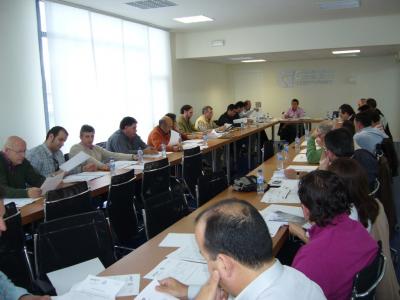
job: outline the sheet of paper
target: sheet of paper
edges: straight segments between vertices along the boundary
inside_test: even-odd
[[[171,259],[167,258],[161,262],[152,270],[148,274],[143,277],[151,280],[155,279],[160,280],[165,278],[170,277],[174,278],[183,283],[187,285],[202,285],[208,280],[209,276],[207,264],[191,262],[180,260]]]
[[[85,294],[103,298],[104,299],[112,299],[114,300],[116,296],[125,284],[125,282],[112,279],[105,277],[101,277],[90,275],[88,275],[85,280],[74,286],[73,291],[79,292]]]
[[[26,205],[33,203],[35,199],[31,198],[4,198],[4,205],[8,204],[12,202],[14,202],[17,208],[20,208]]]
[[[293,162],[307,162],[307,158],[306,154],[299,154],[295,156],[293,160]]]
[[[98,257],[75,265],[65,268],[48,273],[47,275],[56,290],[58,295],[61,295],[67,292],[71,289],[73,285],[83,280],[90,274],[97,274],[104,270],[104,267]]]
[[[196,249],[197,245],[194,234],[190,233],[168,233],[167,235],[159,245],[159,247],[182,247],[191,246],[191,247]]]
[[[83,181],[88,181],[104,176],[109,174],[109,172],[105,172],[100,171],[96,172],[84,172],[76,174],[73,174],[66,177],[63,180],[64,183],[69,183]]]
[[[214,128],[212,131],[207,134],[208,139],[216,139],[221,137],[225,134],[223,133],[216,132],[216,131]]]
[[[116,297],[133,296],[139,294],[140,282],[140,274],[130,274],[128,275],[122,275],[106,276],[106,278],[109,278],[115,280],[124,282],[124,285],[118,293]]]
[[[83,163],[91,157],[83,151],[80,151],[78,154],[72,157],[67,161],[61,165],[59,166],[62,171],[68,172]]]
[[[170,140],[168,144],[169,145],[174,146],[172,145],[177,145],[180,141],[180,137],[179,133],[173,130],[171,130],[171,135]]]
[[[306,147],[307,145],[307,141],[306,140],[302,142],[301,145],[302,147]]]
[[[298,172],[310,172],[315,170],[319,167],[317,166],[301,165],[290,165],[286,168],[289,169],[293,169]]]
[[[273,175],[271,179],[285,179],[286,177],[284,173],[284,172],[283,168],[282,170],[278,170],[274,171]]]
[[[126,169],[138,163],[136,162],[138,161],[115,161],[115,169]]]
[[[55,190],[62,181],[64,176],[64,172],[62,172],[57,175],[53,177],[47,177],[41,187],[42,193],[42,195],[45,195],[48,191]]]
[[[269,221],[266,220],[267,226],[271,237],[274,237],[280,228],[282,226],[287,225],[287,224],[283,222]]]
[[[137,297],[135,297],[135,300],[178,300],[178,298],[176,298],[170,295],[156,291],[155,287],[159,285],[158,281],[157,280],[153,280],[152,282],[147,285]]]
[[[266,222],[274,221],[275,222],[279,222],[281,227],[281,225],[286,225],[288,220],[296,222],[296,221],[300,220],[300,223],[304,223],[304,216],[301,207],[293,206],[272,204],[260,212]],[[289,218],[294,218],[292,219]]]
[[[156,154],[143,154],[143,158],[158,158],[162,156],[162,154],[163,153],[159,152]]]
[[[265,203],[300,203],[300,200],[298,196],[298,186],[299,180],[279,179],[280,183],[280,187],[271,187],[264,195],[261,201]]]
[[[300,154],[306,154],[307,153],[307,149],[305,148],[303,149],[301,149],[299,153]]]
[[[173,252],[167,255],[167,257],[173,259],[182,260],[200,263],[206,263],[206,261],[202,255],[201,254],[198,247],[187,246],[185,247],[179,248]]]

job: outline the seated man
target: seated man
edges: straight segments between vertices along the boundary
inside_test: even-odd
[[[198,294],[197,299],[221,299],[215,296],[223,291],[236,299],[250,300],[277,299],[306,299],[311,300],[326,299],[320,287],[301,273],[290,267],[282,265],[272,254],[272,241],[266,224],[258,210],[245,201],[233,199],[222,201],[204,210],[196,217],[195,226],[195,237],[201,253],[207,262],[210,273],[209,282],[200,290],[193,286],[189,287],[172,278],[161,280],[156,290],[170,294],[181,299],[192,299]]]
[[[195,129],[199,131],[208,131],[219,127],[218,126],[212,119],[213,115],[213,108],[210,106],[204,106],[202,110],[202,115],[198,117],[195,123]]]
[[[241,116],[245,108],[245,105],[243,101],[239,101],[235,103],[236,111],[236,117],[237,119],[241,118]]]
[[[324,121],[320,123],[319,123],[317,128],[314,131],[307,142],[307,150],[306,154],[308,163],[312,163],[315,164],[319,163],[321,158],[321,154],[323,153],[324,142],[324,138],[327,133],[333,129],[333,125],[332,121]],[[317,149],[316,144],[321,148]]]
[[[106,148],[108,151],[115,152],[130,154],[136,154],[139,147],[146,154],[154,154],[158,153],[156,150],[152,149],[145,144],[137,133],[137,122],[135,118],[127,116],[123,118],[120,123],[119,129],[111,135],[106,144]]]
[[[29,150],[27,154],[27,158],[38,173],[39,173],[43,176],[47,177],[59,171],[59,166],[63,164],[65,160],[64,156],[61,150],[68,136],[68,132],[64,128],[59,126],[55,126],[49,130],[46,136],[46,139],[44,143]],[[76,170],[72,171],[75,172],[82,169],[84,171],[89,171],[93,170],[94,166],[93,164],[87,164],[82,167],[80,167]]]
[[[159,125],[154,128],[149,135],[147,143],[149,146],[153,147],[159,151],[163,150],[162,149],[162,145],[165,145],[167,151],[178,152],[183,150],[179,142],[177,145],[169,145],[170,140],[171,136],[171,130],[173,127],[173,122],[171,118],[167,116],[165,116],[159,120]]]
[[[246,100],[245,102],[244,100],[244,108],[242,112],[239,115],[240,118],[248,118],[252,115],[254,111],[259,111],[256,109],[251,109],[252,104],[250,100]]]
[[[284,140],[291,144],[295,139],[297,135],[300,137],[302,134],[303,136],[304,128],[303,124],[281,124],[278,131],[281,140]],[[291,102],[291,106],[286,113],[283,113],[283,118],[286,119],[298,119],[304,117],[305,114],[303,109],[299,106],[299,100],[294,98]]]
[[[216,123],[217,123],[218,126],[222,126],[225,124],[233,124],[233,120],[237,119],[236,117],[237,111],[236,106],[233,104],[229,104],[227,108],[226,112],[221,115]]]
[[[373,112],[370,110],[368,110],[363,112],[356,114],[355,119],[355,123],[356,133],[353,138],[355,143],[361,148],[366,150],[375,155],[376,149],[376,145],[382,143],[383,138],[389,138],[385,133],[377,128],[372,126]]]
[[[390,139],[393,139],[392,136],[387,119],[386,118],[382,112],[377,108],[377,104],[376,100],[372,98],[368,98],[366,102],[369,107],[377,112],[380,118],[380,122],[383,128],[383,129]]]
[[[293,99],[291,102],[291,106],[288,110],[284,115],[284,118],[292,118],[296,119],[304,117],[305,113],[303,109],[300,107],[299,106],[299,100],[297,99]]]
[[[193,123],[190,120],[193,115],[193,107],[190,105],[183,105],[180,110],[181,115],[179,117],[177,121],[178,129],[179,127],[180,132],[187,134],[188,138],[198,138],[202,136],[201,132],[197,132],[195,127]]]
[[[0,271],[0,299],[5,300],[48,300],[52,299],[48,296],[38,296],[30,295],[26,289],[16,286],[9,280],[5,274]],[[2,187],[0,187],[0,234],[7,230],[4,218],[5,211],[5,207],[3,201],[4,195],[4,191]]]
[[[26,145],[25,141],[19,137],[15,136],[11,136],[7,139],[0,156],[0,185],[4,187],[5,191],[5,197],[10,198],[37,198],[41,196],[42,192],[39,188],[45,180],[45,177],[36,172],[29,161],[25,159]]]
[[[72,146],[70,150],[70,157],[77,155],[81,150],[92,157],[87,161],[95,165],[95,169],[103,171],[108,171],[109,167],[107,164],[110,159],[119,160],[132,160],[135,158],[133,154],[127,154],[123,153],[111,152],[99,146],[93,144],[94,139],[95,131],[93,127],[89,125],[82,125],[80,132],[80,138],[81,142]],[[94,169],[89,171],[95,171]]]

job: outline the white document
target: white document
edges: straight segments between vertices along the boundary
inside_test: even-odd
[[[124,285],[120,290],[117,295],[117,297],[132,296],[137,295],[139,294],[140,282],[140,274],[131,274],[127,275],[122,275],[106,276],[106,278],[109,278],[115,280],[124,282]]]
[[[4,198],[4,205],[6,205],[12,202],[14,202],[17,208],[20,208],[29,204],[33,203],[35,199],[31,198]]]
[[[63,163],[63,164],[59,166],[62,171],[68,172],[83,163],[90,158],[90,156],[81,150],[78,154],[72,157],[67,161]]]
[[[272,221],[276,222],[276,212],[280,212],[292,215],[296,217],[299,217],[304,218],[303,212],[301,208],[301,207],[294,206],[280,205],[272,204],[260,212],[263,217],[267,222]],[[285,225],[289,222],[277,221],[283,225]]]
[[[167,255],[167,257],[173,259],[182,260],[200,263],[206,263],[206,261],[202,255],[201,254],[198,247],[187,246],[185,247],[179,248],[173,252]]]
[[[61,173],[53,177],[47,177],[46,179],[40,188],[42,191],[42,195],[45,195],[48,191],[55,190],[62,181],[64,176],[64,172],[61,172]]]
[[[155,287],[159,285],[159,283],[157,280],[153,280],[152,282],[147,285],[137,297],[135,297],[135,300],[177,300],[179,299],[167,294],[156,291]]]
[[[78,182],[85,181],[89,181],[97,178],[102,177],[109,174],[109,172],[101,171],[97,171],[99,172],[84,172],[76,174],[70,175],[63,179],[63,182],[66,183]]]
[[[306,154],[299,154],[295,156],[293,160],[293,162],[307,162],[307,158]]]
[[[159,247],[183,247],[190,246],[193,248],[197,248],[197,244],[193,233],[168,233],[167,235],[159,245]]]
[[[298,196],[298,186],[299,180],[280,179],[281,183],[279,187],[271,187],[264,195],[261,201],[265,203],[300,203],[300,200]]]
[[[307,141],[306,140],[302,142],[301,145],[302,147],[306,147],[307,145]]]
[[[310,172],[315,170],[319,167],[317,166],[301,165],[290,165],[285,169],[293,169],[297,172]]]
[[[159,152],[156,154],[143,154],[143,158],[158,158],[162,156],[162,154],[163,153]]]
[[[306,154],[307,153],[307,149],[305,148],[303,149],[301,149],[299,153],[300,154]]]
[[[282,222],[270,221],[266,221],[269,232],[271,237],[274,237],[280,228],[282,226],[287,225],[286,223]]]
[[[180,139],[180,134],[177,132],[173,130],[171,130],[171,134],[169,143],[168,144],[168,145],[172,145],[171,146],[179,144],[181,137]]]
[[[137,164],[137,161],[115,161],[115,169],[125,169],[129,168],[135,164]]]
[[[180,260],[171,259],[167,258],[160,263],[152,270],[148,274],[144,276],[144,278],[152,280],[154,279],[161,280],[165,278],[170,277],[174,278],[183,283],[187,285],[201,285],[205,284],[209,277],[208,267],[207,264],[191,262]]]
[[[274,179],[285,179],[286,177],[284,173],[284,172],[283,168],[282,170],[278,170],[274,171],[273,175],[271,179],[271,180]]]
[[[116,296],[125,284],[125,282],[116,280],[110,279],[106,277],[101,277],[90,275],[88,275],[85,280],[74,286],[73,291],[81,293],[82,295],[86,295],[98,297],[100,299],[114,300]]]
[[[215,131],[217,130],[213,129],[212,131],[207,134],[208,139],[216,139],[221,137],[225,134],[223,133],[219,133]]]
[[[46,274],[55,288],[58,295],[63,294],[67,292],[71,289],[73,285],[83,280],[90,274],[97,274],[103,271],[104,267],[98,257],[90,260],[65,268],[48,273]]]

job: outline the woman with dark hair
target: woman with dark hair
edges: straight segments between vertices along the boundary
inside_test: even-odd
[[[309,236],[308,243],[300,248],[295,257],[292,266],[302,272],[321,287],[328,300],[350,299],[351,291],[354,278],[357,273],[372,262],[376,256],[378,248],[377,244],[360,223],[349,218],[351,202],[346,186],[337,175],[329,171],[318,170],[308,174],[301,178],[298,192],[305,219],[313,225],[308,232]]]
[[[376,289],[376,299],[381,299],[390,300],[399,299],[399,285],[396,276],[391,257],[389,238],[389,227],[387,218],[383,206],[379,201],[369,194],[369,189],[367,176],[366,172],[356,160],[349,158],[339,158],[331,163],[328,169],[338,175],[343,180],[349,191],[350,198],[354,205],[350,218],[360,221],[365,228],[367,228],[373,238],[378,241],[382,241],[382,250],[387,260],[387,265],[383,279]]]

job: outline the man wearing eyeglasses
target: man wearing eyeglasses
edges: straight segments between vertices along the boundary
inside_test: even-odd
[[[25,158],[26,148],[26,143],[22,138],[15,136],[9,136],[7,139],[2,152],[0,152],[0,185],[4,186],[6,198],[35,198],[40,197],[42,193],[40,187],[44,181],[45,177],[37,173],[29,161]]]

